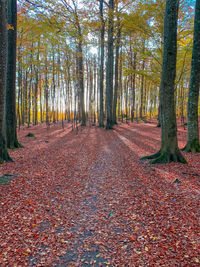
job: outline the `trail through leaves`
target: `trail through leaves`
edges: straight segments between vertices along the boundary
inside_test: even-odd
[[[188,161],[189,165],[182,165],[178,163],[155,165],[151,166],[148,162],[140,161],[141,156],[156,152],[160,145],[160,130],[155,127],[156,123],[146,124],[142,123],[120,124],[112,131],[108,131],[95,127],[91,127],[79,129],[78,136],[67,123],[63,132],[60,122],[47,130],[44,125],[33,126],[30,131],[36,136],[30,139],[25,137],[30,130],[24,127],[19,133],[19,139],[25,148],[9,151],[15,162],[11,163],[6,163],[0,166],[0,176],[7,174],[17,175],[15,179],[11,179],[8,186],[0,185],[0,266],[151,266],[199,266],[200,258],[200,238],[199,234],[200,196],[200,155],[184,154]],[[179,127],[179,144],[182,148],[186,141],[186,131]],[[176,179],[181,182],[175,184]]]

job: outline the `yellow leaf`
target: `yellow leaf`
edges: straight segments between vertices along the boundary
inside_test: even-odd
[[[7,30],[14,30],[14,27],[12,25],[8,24],[7,25]]]
[[[149,248],[147,247],[145,247],[145,251],[149,251]]]

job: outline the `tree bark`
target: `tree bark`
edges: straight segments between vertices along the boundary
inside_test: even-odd
[[[8,34],[8,51],[7,68],[7,72],[6,95],[6,128],[7,146],[12,149],[16,148],[21,147],[20,143],[18,142],[16,128],[16,72],[16,53],[17,31],[17,1],[15,0],[7,0],[7,21],[9,25]]]
[[[7,151],[6,140],[5,118],[6,98],[6,84],[7,64],[7,44],[8,46],[7,39],[7,34],[6,7],[6,1],[4,0],[0,0],[0,51],[0,164],[1,164],[5,161],[3,160],[7,161],[11,160]]]
[[[194,29],[193,50],[192,55],[191,74],[189,91],[188,108],[188,128],[187,143],[184,149],[187,152],[191,152],[193,153],[200,152],[199,134],[198,115],[198,102],[199,96],[200,74],[200,21],[200,0],[196,0],[195,14]]]
[[[104,1],[102,0],[100,2],[100,13],[101,25],[101,29],[100,50],[101,57],[100,61],[100,112],[99,123],[99,127],[104,127],[104,119],[103,104],[103,100],[104,82],[104,47],[105,47],[104,43],[105,27],[105,23],[103,15],[103,5]]]
[[[175,93],[176,64],[177,48],[177,24],[178,14],[179,0],[167,0],[166,5],[164,25],[164,46],[163,59],[162,72],[160,92],[161,116],[161,148],[159,152],[154,155],[146,157],[142,159],[154,159],[149,163],[168,163],[172,161],[186,163],[185,159],[182,155],[178,147],[176,118],[174,93]]]
[[[113,92],[113,40],[114,22],[114,18],[113,20],[114,12],[114,0],[109,0],[109,9],[108,28],[108,53],[106,73],[106,104],[107,116],[107,120],[106,129],[112,129],[113,124],[112,113]]]
[[[143,117],[143,113],[144,97],[144,74],[142,74],[141,78],[141,82],[140,97],[140,119],[144,118]],[[143,59],[142,66],[142,70],[144,73],[145,63],[145,59]]]
[[[132,104],[131,119],[132,123],[133,121],[133,120],[135,117],[135,85],[136,75],[135,73],[136,69],[136,65],[137,53],[135,52],[134,51],[133,62],[134,63],[130,62],[134,65],[132,65],[133,75],[132,73],[131,78],[132,94],[132,99],[133,97]]]
[[[80,94],[80,100],[81,118],[81,126],[86,126],[86,118],[85,111],[84,94],[84,74],[83,59],[82,42],[82,38],[81,29],[79,29],[79,36],[78,49],[77,53],[78,51],[78,78]]]
[[[116,113],[117,105],[117,101],[119,85],[119,56],[120,42],[121,32],[120,23],[118,20],[117,27],[118,25],[117,34],[117,39],[116,48],[115,65],[115,79],[114,92],[113,109],[113,124],[117,124]]]

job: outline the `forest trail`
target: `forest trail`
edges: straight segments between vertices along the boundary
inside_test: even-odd
[[[140,161],[141,156],[156,152],[159,148],[160,142],[159,135],[160,129],[156,128],[154,124],[134,123],[129,125],[120,124],[112,131],[107,131],[96,127],[80,128],[77,136],[68,123],[63,131],[60,124],[54,125],[47,131],[44,126],[34,126],[29,129],[23,128],[19,134],[19,139],[25,148],[9,152],[15,162],[1,165],[0,174],[9,173],[19,175],[9,186],[0,186],[0,266],[171,266],[198,266],[200,260],[199,256],[200,248],[199,221],[200,209],[200,156],[183,153],[189,162],[187,166],[176,163],[155,165],[151,166],[148,162]],[[180,128],[178,134],[180,147],[183,147],[186,137],[186,131]],[[24,137],[29,131],[35,134],[35,138]],[[180,180],[180,184],[172,183],[176,178]]]

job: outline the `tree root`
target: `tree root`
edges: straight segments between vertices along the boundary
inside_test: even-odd
[[[179,162],[185,164],[187,163],[186,159],[183,156],[180,151],[174,152],[176,153],[165,152],[159,151],[158,153],[148,156],[142,158],[142,160],[151,159],[152,159],[149,163],[151,164],[162,163]]]
[[[20,144],[17,138],[16,138],[12,144],[8,145],[8,148],[12,149],[19,148],[23,148],[23,145]]]
[[[141,158],[141,160],[153,159],[158,158],[161,154],[160,150],[159,152],[156,153],[151,155],[146,156]]]
[[[113,130],[113,123],[111,122],[107,122],[106,126],[106,130]]]
[[[193,154],[198,153],[200,153],[200,145],[199,140],[193,140],[192,142],[188,142],[184,148],[181,150],[187,152],[192,152]]]
[[[110,125],[111,126],[107,125],[106,126],[106,130],[113,130],[114,128]]]
[[[8,152],[6,147],[2,149],[2,152],[0,156],[0,164],[3,164],[4,161],[9,162],[13,162],[12,158],[9,156]]]
[[[23,145],[20,143],[19,142],[17,138],[16,139],[14,144],[15,146],[15,148],[23,148]]]

